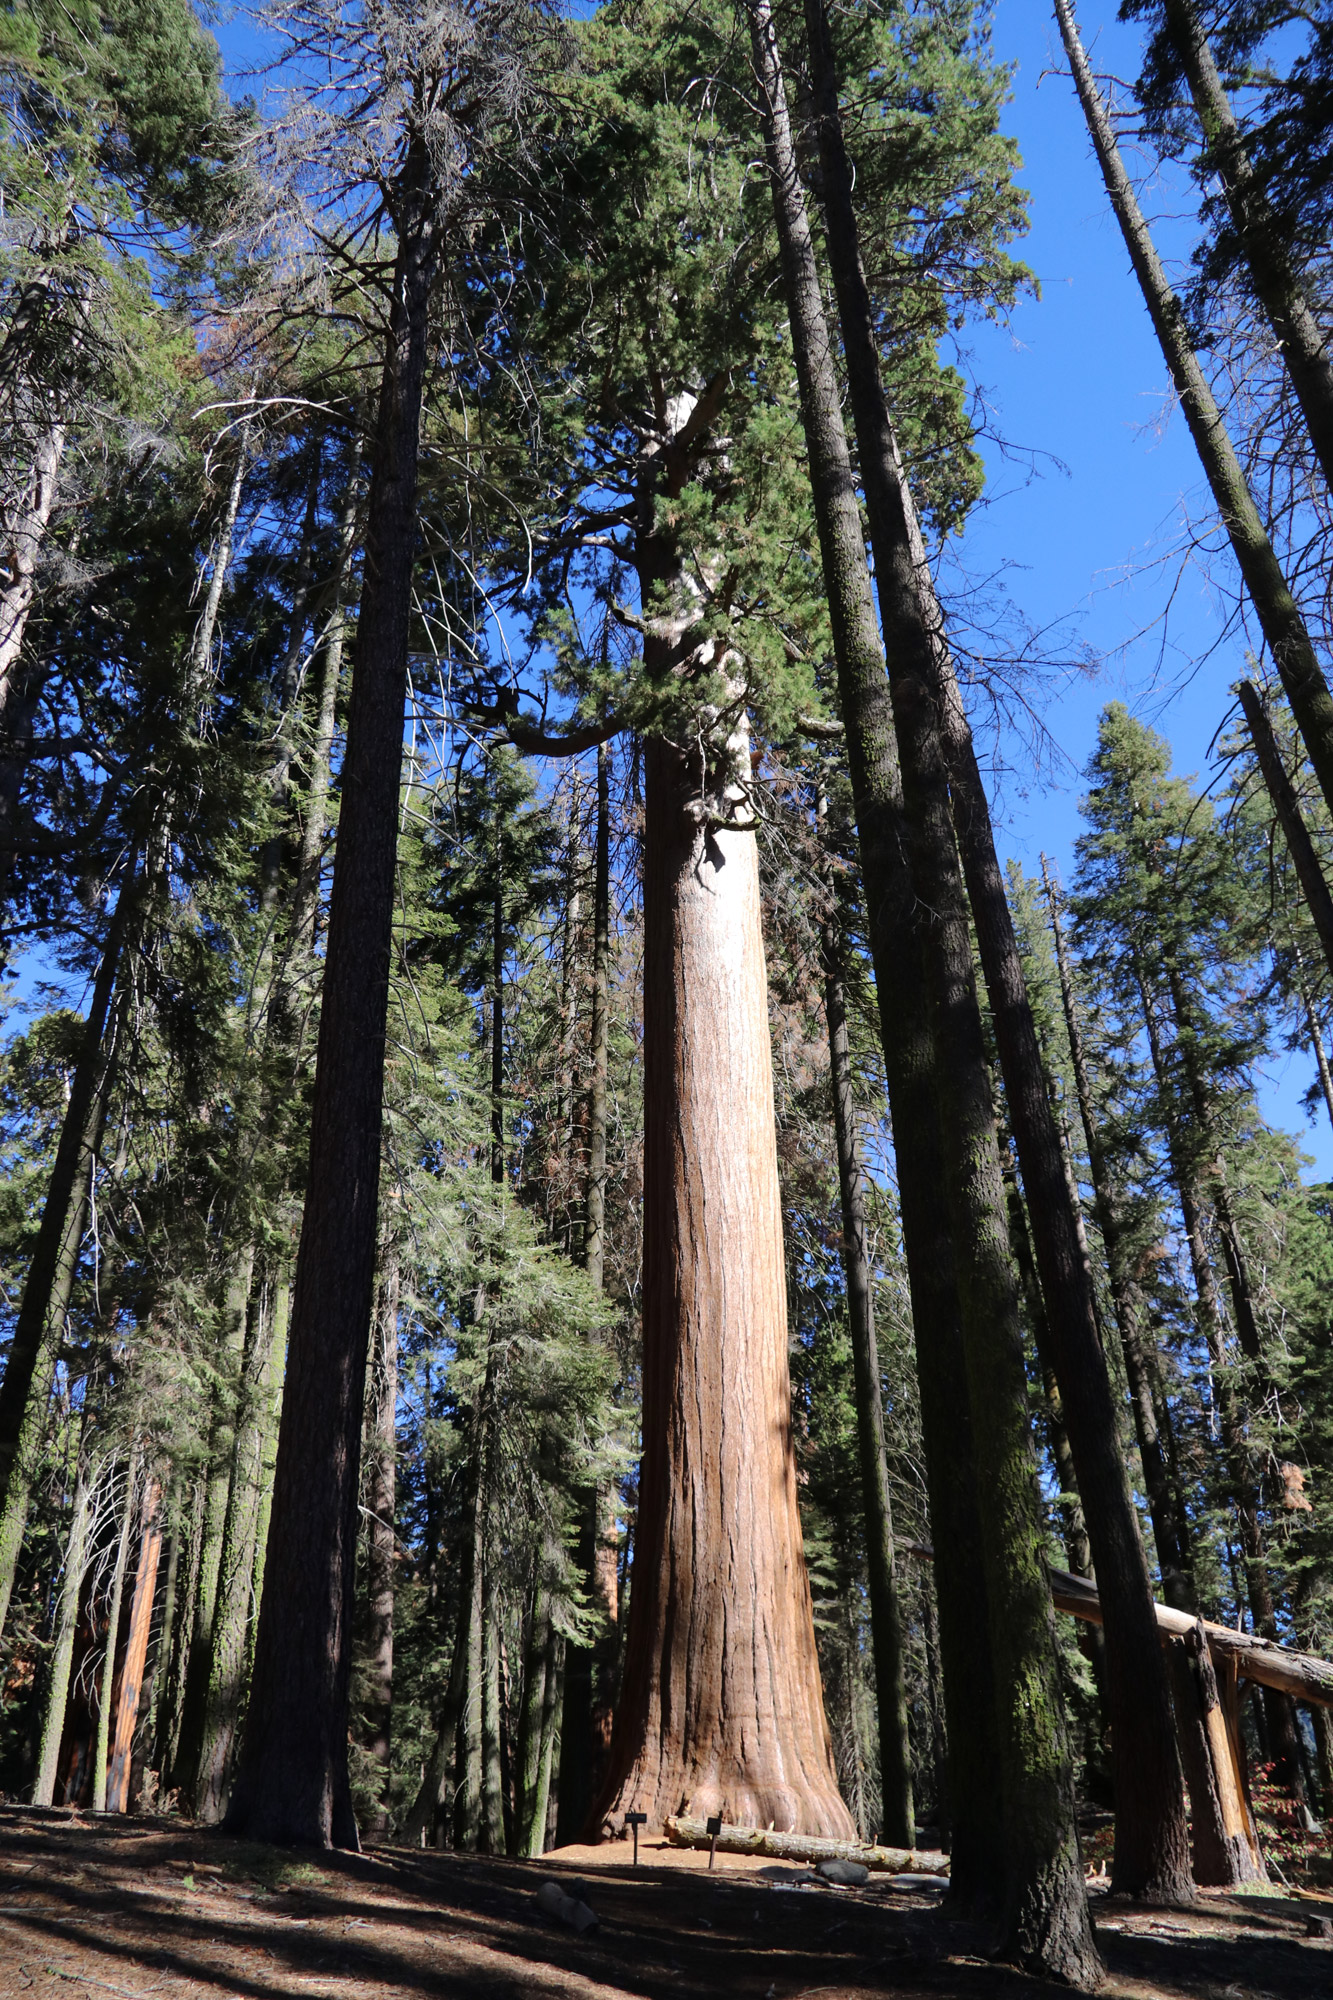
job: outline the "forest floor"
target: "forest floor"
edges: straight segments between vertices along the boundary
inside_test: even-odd
[[[358,1856],[301,1857],[232,1841],[175,1820],[97,1819],[66,1811],[0,1808],[0,1995],[47,2000],[296,2000],[398,2000],[441,1993],[492,2000],[615,2000],[615,1996],[738,1996],[738,2000],[855,2000],[886,1993],[914,2000],[1012,2000],[1057,1990],[985,1961],[982,1935],[942,1915],[933,1889],[891,1889],[883,1877],[855,1890],[813,1884],[803,1869],[722,1855],[710,1876],[706,1858],[644,1843],[636,1872],[624,1847],[568,1849],[534,1863],[383,1848]],[[1094,1884],[1096,1921],[1109,1972],[1107,2000],[1328,2000],[1333,1991],[1333,1939],[1307,1937],[1307,1923],[1333,1914],[1333,1905],[1279,1895],[1207,1895],[1193,1911],[1152,1912],[1115,1903]],[[581,1886],[602,1927],[582,1940],[542,1918],[534,1893],[548,1879]]]

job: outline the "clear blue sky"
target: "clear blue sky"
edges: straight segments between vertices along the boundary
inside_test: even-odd
[[[1094,747],[1098,713],[1108,700],[1121,698],[1173,743],[1177,773],[1209,776],[1208,747],[1231,702],[1230,687],[1245,665],[1234,642],[1208,657],[1221,629],[1203,575],[1187,572],[1161,625],[1182,515],[1206,513],[1207,498],[1196,455],[1178,411],[1166,417],[1168,380],[1087,140],[1071,81],[1060,73],[1058,32],[1046,0],[998,0],[995,52],[1018,66],[1005,124],[1022,151],[1032,227],[1022,252],[1042,283],[1042,300],[1020,306],[1008,330],[986,328],[973,338],[973,365],[1000,435],[1042,454],[1035,477],[988,451],[990,502],[970,523],[963,550],[968,567],[985,576],[1008,563],[1008,593],[1034,624],[1061,628],[1102,658],[1095,679],[1055,685],[1041,713],[1071,768],[1025,776],[1019,748],[997,795],[1002,848],[1032,871],[1043,847],[1069,876],[1084,768]],[[1314,1061],[1274,1061],[1260,1087],[1268,1117],[1298,1136],[1323,1177],[1333,1176],[1333,1134],[1325,1117],[1308,1126],[1298,1099],[1314,1076]],[[1138,71],[1139,31],[1115,24],[1115,0],[1081,0],[1080,23],[1099,70],[1131,79]],[[1167,185],[1144,198],[1164,215],[1158,238],[1165,253],[1189,254],[1188,190]]]
[[[1036,772],[1020,743],[1007,745],[1008,770],[995,797],[1001,850],[1034,871],[1043,848],[1068,878],[1079,825],[1080,775],[1094,747],[1097,717],[1106,701],[1119,697],[1172,741],[1177,772],[1208,776],[1208,746],[1232,700],[1228,689],[1244,665],[1234,644],[1208,656],[1220,631],[1205,579],[1197,571],[1180,580],[1169,560],[1185,510],[1202,515],[1207,503],[1197,459],[1178,412],[1165,421],[1167,376],[1108,206],[1071,84],[1061,69],[1058,35],[1047,0],[997,0],[995,52],[1017,66],[1005,127],[1019,141],[1032,228],[1021,250],[1041,281],[1042,299],[1020,305],[1009,328],[973,331],[969,367],[987,396],[993,428],[1011,444],[1037,454],[1035,473],[989,449],[988,503],[972,518],[961,554],[977,577],[1004,571],[1007,594],[1031,624],[1051,630],[1068,648],[1085,647],[1100,663],[1093,678],[1056,680],[1041,699],[1042,719],[1063,757]],[[1321,1177],[1333,1177],[1333,1132],[1324,1118],[1310,1126],[1299,1103],[1315,1066],[1299,1057],[1275,1060],[1259,1082],[1266,1115],[1301,1138]],[[1139,33],[1115,22],[1116,0],[1081,0],[1080,23],[1098,69],[1131,79],[1138,71]],[[1149,194],[1164,253],[1186,256],[1193,238],[1188,189],[1166,185]],[[239,67],[255,60],[258,43],[244,14],[216,27],[225,56]],[[1176,584],[1169,617],[1163,624],[1168,574]]]

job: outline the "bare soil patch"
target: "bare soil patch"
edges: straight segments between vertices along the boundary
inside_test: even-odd
[[[1054,1990],[985,1960],[985,1936],[941,1914],[936,1891],[892,1889],[882,1877],[854,1890],[813,1884],[806,1870],[722,1855],[710,1876],[705,1857],[644,1842],[637,1872],[625,1847],[565,1849],[536,1863],[381,1848],[359,1857],[292,1853],[238,1843],[180,1822],[0,1808],[0,1995],[47,2000],[187,2000],[396,2000],[443,1993],[487,2000],[617,2000],[617,1996],[739,1996],[744,2000],[852,2000],[883,1993],[918,2000],[1009,2000]],[[1210,1894],[1190,1913],[1132,1909],[1095,1894],[1112,2000],[1328,2000],[1333,1993],[1333,1941],[1306,1936],[1308,1920],[1333,1915],[1333,1901]],[[534,1895],[548,1878],[581,1892],[602,1920],[597,1933],[580,1940],[541,1917]]]

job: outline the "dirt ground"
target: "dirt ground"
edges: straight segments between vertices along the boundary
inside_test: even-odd
[[[905,2000],[1011,2000],[1056,1990],[986,1962],[984,1936],[943,1916],[935,1890],[892,1888],[883,1877],[858,1890],[817,1885],[799,1868],[722,1855],[712,1876],[706,1858],[644,1843],[637,1872],[625,1847],[566,1849],[535,1863],[378,1848],[363,1856],[299,1856],[231,1841],[178,1822],[0,1808],[0,1995],[47,2000],[148,2000],[392,2000],[443,1993],[487,2000],[613,2000],[613,1996],[753,1996],[753,2000],[855,2000],[888,1992]],[[1105,1994],[1131,2000],[1333,2000],[1333,1938],[1307,1936],[1308,1925],[1333,1918],[1333,1899],[1209,1894],[1191,1913],[1142,1911],[1115,1904],[1094,1884],[1097,1927],[1109,1969]],[[534,1894],[546,1879],[581,1885],[601,1928],[581,1941],[540,1915]]]

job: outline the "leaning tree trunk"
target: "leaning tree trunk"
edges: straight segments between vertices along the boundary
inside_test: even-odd
[[[889,1845],[915,1846],[915,1833],[908,1707],[903,1668],[902,1623],[894,1564],[891,1502],[885,1446],[881,1383],[868,1244],[865,1182],[853,1094],[841,940],[835,915],[828,923],[823,942],[826,1017],[830,1052],[830,1089],[839,1175],[844,1264],[855,1381],[859,1463],[879,1732],[883,1840]]]
[[[108,1765],[116,1661],[125,1574],[136,1507],[136,1468],[132,1458],[127,1464],[124,1503],[112,1576],[107,1628],[98,1696],[93,1767],[93,1811],[102,1812],[107,1809]]]
[[[1004,1874],[999,1735],[969,1400],[965,1380],[955,1249],[944,1186],[933,1049],[920,941],[913,927],[916,894],[905,859],[907,843],[890,695],[874,615],[860,516],[807,216],[793,163],[776,185],[784,258],[800,339],[797,354],[824,584],[829,606],[861,861],[895,1146],[925,1446],[947,1728],[948,1794],[952,1828],[951,1900],[962,1912],[984,1914],[998,1907]],[[780,93],[774,109],[786,121]]]
[[[93,1478],[81,1458],[77,1475],[58,1606],[55,1639],[50,1662],[32,1803],[39,1806],[53,1805],[86,1563],[93,1485]]]
[[[1055,0],[1055,11],[1077,89],[1109,195],[1149,313],[1242,576],[1299,727],[1326,802],[1333,812],[1333,700],[1304,620],[1281,567],[1189,336],[1184,311],[1166,276],[1138,202],[1076,28],[1070,0]]]
[[[1141,1304],[1127,1261],[1118,1204],[1095,1111],[1070,966],[1049,866],[1042,855],[1043,876],[1054,939],[1063,1008],[1081,1118],[1126,1374],[1164,1594],[1174,1609],[1197,1609],[1188,1524],[1176,1500],[1161,1441],[1151,1375],[1141,1323]]]
[[[1180,1204],[1195,1285],[1198,1316],[1213,1368],[1226,1478],[1239,1529],[1248,1598],[1254,1628],[1261,1637],[1277,1642],[1277,1624],[1261,1523],[1258,1490],[1245,1431],[1244,1412],[1226,1355],[1221,1303],[1205,1233],[1204,1198],[1200,1189],[1198,1166],[1174,1101],[1156,1007],[1141,966],[1135,968],[1153,1071],[1162,1110],[1172,1174]],[[1283,1776],[1302,1811],[1306,1809],[1293,1705],[1280,1691],[1264,1688],[1262,1697],[1264,1717]]]
[[[1333,492],[1333,365],[1321,327],[1307,300],[1287,242],[1255,174],[1193,0],[1163,0],[1167,28],[1184,70],[1204,138],[1204,164],[1219,179],[1252,283],[1301,408],[1326,483]]]
[[[1097,1321],[1093,1288],[994,842],[989,807],[948,654],[909,491],[902,475],[881,381],[874,316],[860,261],[851,172],[841,129],[833,54],[823,0],[806,1],[831,270],[836,291],[909,801],[918,787],[922,815],[930,811],[926,764],[945,754],[956,834],[986,982],[1008,1105],[1028,1201],[1054,1366],[1104,1604],[1106,1683],[1116,1785],[1114,1885],[1120,1892],[1168,1901],[1190,1897],[1188,1834],[1166,1670],[1157,1639],[1148,1571],[1121,1457],[1114,1399]],[[931,840],[922,823],[918,885],[927,894],[923,869],[937,854],[947,863],[953,842],[943,825]],[[948,921],[931,894],[937,913],[931,940],[943,943]],[[971,1170],[960,1157],[959,1186]],[[961,969],[962,938],[954,948]]]
[[[133,870],[120,891],[104,945],[32,1256],[0,1392],[0,1631],[4,1624],[26,1521],[31,1480],[45,1434],[46,1409],[80,1253],[113,1068],[116,1037],[110,1009],[122,955],[140,899]]]
[[[1257,689],[1246,679],[1236,684],[1264,784],[1283,833],[1331,974],[1333,971],[1333,896],[1281,755],[1268,711]]]
[[[362,1408],[377,1244],[384,1062],[415,528],[418,446],[427,352],[430,290],[439,259],[439,232],[426,147],[417,141],[396,189],[397,256],[367,521],[365,570],[350,707],[311,1118],[310,1169],[297,1267],[266,1574],[243,1749],[227,1820],[228,1829],[254,1838],[358,1846],[346,1761]]]
[[[838,1791],[823,1704],[799,1516],[788,1368],[785,1280],[757,853],[753,833],[703,825],[689,812],[703,781],[680,751],[658,738],[647,743],[644,857],[645,1022],[643,1453],[627,1649],[602,1816],[616,1824],[637,1809],[658,1825],[671,1813],[724,1817],[731,1823],[850,1836],[853,1824]]]

